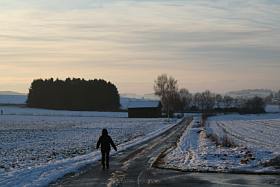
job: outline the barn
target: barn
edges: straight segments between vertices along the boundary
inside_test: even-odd
[[[157,118],[161,117],[161,112],[162,106],[160,101],[137,101],[133,102],[130,102],[128,106],[128,117],[131,118]]]

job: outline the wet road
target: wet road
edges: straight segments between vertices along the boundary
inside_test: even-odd
[[[94,164],[85,170],[85,171],[78,174],[70,174],[50,186],[84,187],[89,186],[100,187],[109,186],[107,187],[116,186],[120,186],[124,187],[137,186],[145,187],[154,186],[167,187],[174,186],[178,187],[193,186],[240,186],[280,186],[280,175],[255,175],[233,174],[200,173],[184,172],[154,168],[152,165],[160,153],[168,148],[175,145],[182,133],[191,121],[190,117],[161,135],[149,141],[145,142],[140,145],[131,148],[117,154],[111,158],[111,162],[110,169],[103,171],[99,162]]]

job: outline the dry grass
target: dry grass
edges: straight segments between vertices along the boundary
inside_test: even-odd
[[[274,158],[262,164],[265,165],[263,166],[270,167],[271,166],[276,168],[280,168],[280,155],[279,155]]]
[[[219,138],[219,136],[215,134],[211,133],[213,134],[207,134],[207,138],[208,138],[214,142],[216,146],[231,147],[235,147],[237,146],[232,139],[230,139],[225,133],[224,136],[221,138]]]

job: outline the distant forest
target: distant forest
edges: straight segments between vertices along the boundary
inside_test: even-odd
[[[36,108],[57,109],[73,110],[106,111],[115,111],[119,109],[120,105],[120,97],[116,86],[111,83],[101,79],[87,80],[77,78],[62,80],[50,78],[51,79],[38,79],[33,81],[29,90],[27,102],[27,106]]]

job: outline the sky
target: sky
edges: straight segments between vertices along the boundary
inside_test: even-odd
[[[139,94],[152,93],[154,81],[159,74],[166,73],[176,78],[181,88],[186,88],[193,92],[202,91],[207,89],[215,92],[222,93],[233,90],[263,88],[276,90],[280,89],[280,1],[276,0],[179,0],[18,0],[0,0],[0,91],[9,90],[27,93],[33,79],[54,77],[55,78],[78,77],[88,79],[100,78],[113,82],[117,86],[120,93],[135,93]]]

